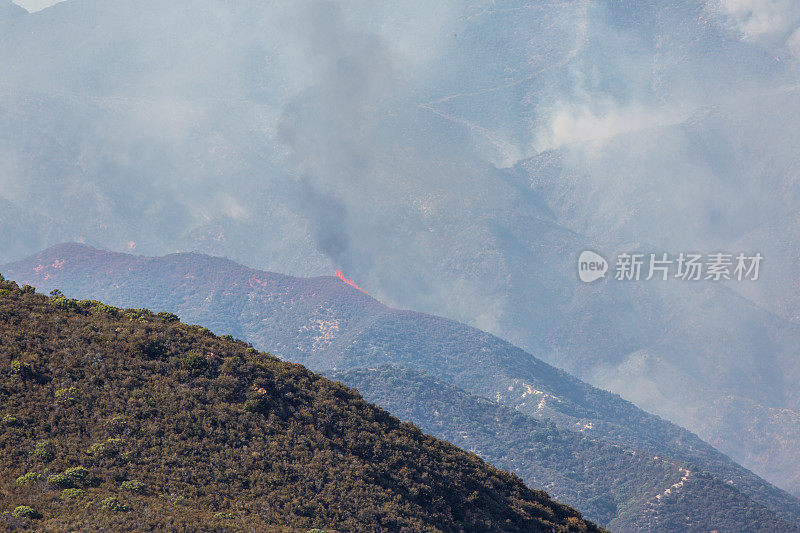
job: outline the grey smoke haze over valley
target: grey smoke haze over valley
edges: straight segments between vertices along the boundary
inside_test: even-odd
[[[340,268],[384,303],[444,315],[494,333],[589,381],[693,431],[763,477],[796,494],[800,493],[800,390],[798,277],[800,112],[800,11],[791,0],[552,1],[318,2],[68,0],[32,14],[0,1],[0,263],[15,261],[59,242],[80,241],[106,249],[150,255],[193,250],[228,257],[253,267],[296,275],[327,275]],[[577,255],[588,247],[610,258],[618,252],[761,252],[765,257],[761,279],[751,283],[619,282],[609,279],[583,286],[575,273]]]

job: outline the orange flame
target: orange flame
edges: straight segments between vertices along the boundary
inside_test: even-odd
[[[346,277],[341,270],[336,270],[335,275],[345,283],[368,295],[370,294],[360,287],[352,280]]]

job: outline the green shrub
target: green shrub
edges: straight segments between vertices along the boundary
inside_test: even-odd
[[[196,324],[192,324],[187,326],[188,330],[196,333],[203,336],[208,336],[214,338],[216,337],[212,331],[205,327]]]
[[[148,339],[137,344],[143,355],[149,359],[164,359],[169,353],[169,348],[162,343],[155,339]]]
[[[7,295],[11,294],[11,291],[7,289],[3,288],[0,288],[0,297],[3,297]]]
[[[145,308],[139,309],[126,309],[123,315],[132,321],[137,320],[135,321],[146,322],[146,318],[152,316],[153,314],[149,309]]]
[[[67,488],[62,491],[61,496],[61,500],[69,500],[82,497],[86,494],[85,490],[78,488]]]
[[[160,318],[166,322],[177,322],[181,319],[178,316],[172,313],[166,312],[160,312],[155,315]]]
[[[221,519],[226,520],[235,519],[236,515],[232,513],[228,512],[216,512],[213,516],[214,519]]]
[[[33,371],[31,366],[29,363],[16,360],[12,362],[11,369],[11,375],[19,379],[23,379],[32,375]]]
[[[275,404],[274,400],[267,389],[260,388],[258,389],[249,391],[246,396],[244,407],[246,410],[254,413],[268,413]]]
[[[102,500],[102,508],[106,510],[118,512],[124,512],[129,510],[129,507],[121,501],[116,497],[109,497]]]
[[[89,474],[89,470],[81,466],[70,468],[63,473],[68,477],[73,480],[76,484],[80,484],[84,483],[88,480]]]
[[[228,334],[225,334],[218,337],[222,340],[233,342],[235,341],[235,339],[232,335]]]
[[[207,360],[205,356],[201,353],[197,351],[193,350],[180,355],[180,359],[183,366],[190,369],[204,369],[207,365]]]
[[[21,290],[23,294],[31,294],[35,293],[35,288],[30,285],[26,284],[22,286]]]
[[[71,488],[75,486],[75,481],[71,477],[64,474],[53,474],[48,476],[47,481],[48,484],[56,487],[63,488]]]
[[[77,301],[67,298],[63,295],[59,295],[52,298],[50,302],[55,307],[65,310],[78,310],[79,308]]]
[[[0,425],[11,427],[19,426],[20,424],[19,420],[14,416],[10,414],[6,414],[0,421]]]
[[[42,517],[42,515],[30,506],[22,505],[15,508],[13,512],[14,516],[22,518],[37,519]]]
[[[235,357],[226,357],[220,367],[220,371],[222,374],[235,375],[238,368],[242,365],[243,361],[239,358]]]
[[[29,486],[36,483],[40,479],[41,475],[35,472],[30,472],[18,477],[15,481],[17,485]]]
[[[136,493],[140,493],[144,492],[144,484],[136,480],[127,480],[122,482],[120,486],[121,490]]]
[[[109,433],[114,434],[121,434],[126,432],[130,427],[130,422],[126,417],[122,416],[116,416],[106,421],[106,428]]]
[[[57,390],[54,394],[56,400],[62,403],[72,403],[78,401],[79,389],[71,385],[70,387]]]
[[[93,314],[100,314],[102,313],[111,315],[115,317],[118,316],[119,312],[118,309],[111,306],[106,305],[100,302],[91,301],[90,309]]]
[[[93,444],[86,452],[96,457],[113,457],[119,454],[125,443],[124,439],[118,438],[108,438],[105,442]]]
[[[37,443],[34,449],[33,455],[38,458],[46,462],[52,461],[55,457],[55,450],[53,444],[49,440],[45,440]]]

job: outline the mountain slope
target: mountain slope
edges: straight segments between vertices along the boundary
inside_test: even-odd
[[[232,257],[245,264],[307,276],[344,268],[390,304],[446,316],[495,334],[596,385],[639,402],[654,387],[657,399],[642,405],[690,429],[769,480],[800,494],[800,454],[794,422],[800,410],[797,400],[762,402],[758,396],[797,388],[752,369],[772,367],[775,346],[792,346],[796,330],[781,339],[753,333],[753,342],[721,352],[705,341],[759,323],[758,313],[729,316],[724,299],[711,306],[723,310],[694,325],[700,345],[648,354],[671,325],[664,317],[693,314],[677,294],[603,284],[586,287],[574,278],[575,257],[584,250],[762,250],[770,265],[761,282],[748,289],[748,297],[791,321],[797,318],[798,208],[798,33],[795,1],[761,1],[463,0],[443,2],[279,2],[203,0],[68,0],[40,13],[0,18],[0,195],[28,219],[0,215],[0,261],[18,259],[48,245],[77,238],[109,249],[156,254],[188,249]],[[711,351],[749,387],[718,386],[713,368],[696,377],[682,370],[685,360],[701,361]],[[740,25],[753,5],[752,18],[770,39]],[[676,396],[688,376],[693,395]],[[784,350],[780,362],[797,361],[796,352]]]
[[[4,245],[0,251],[0,261],[9,261],[21,255],[29,255],[41,249],[44,244],[56,239],[69,239],[70,235],[50,219],[48,217],[32,215],[28,210],[20,208],[11,202],[0,197],[0,233],[17,236],[14,243],[10,242]]]
[[[438,317],[390,308],[334,277],[302,279],[246,268],[231,261],[195,254],[176,254],[157,259],[107,252],[75,244],[55,247],[23,261],[3,267],[9,275],[47,290],[58,287],[74,296],[98,298],[121,306],[170,310],[188,320],[247,339],[259,347],[272,346],[277,355],[321,371],[341,371],[387,364],[402,365],[428,374],[473,395],[499,403],[538,419],[548,419],[563,429],[587,428],[582,433],[591,439],[621,445],[709,472],[784,518],[800,521],[800,502],[746,470],[686,430],[644,412],[615,395],[594,388],[545,363],[529,353],[482,331]]]
[[[726,483],[698,470],[696,466],[645,453],[632,447],[606,443],[591,438],[591,426],[569,431],[559,429],[552,423],[538,421],[519,412],[475,396],[419,372],[395,366],[383,366],[373,369],[358,369],[333,373],[332,377],[358,389],[365,398],[385,407],[401,419],[412,420],[424,430],[479,454],[493,464],[515,472],[529,483],[543,487],[560,500],[581,508],[585,514],[619,532],[648,531],[798,531],[796,526],[782,520]]]
[[[635,285],[639,291],[629,299],[643,301],[646,312],[609,325],[615,333],[605,336],[603,317],[616,315],[616,308],[597,306],[595,290],[571,302],[570,315],[581,319],[563,322],[549,335],[549,343],[558,354],[558,365],[599,387],[615,391],[645,409],[688,428],[758,474],[800,495],[800,451],[796,421],[800,414],[800,399],[798,395],[800,327],[796,319],[796,266],[800,253],[797,243],[796,214],[799,166],[797,137],[790,133],[800,118],[800,91],[796,85],[698,112],[683,123],[613,136],[601,144],[561,147],[519,162],[515,169],[522,186],[529,186],[548,206],[557,223],[600,243],[606,251],[655,251],[715,250],[760,252],[766,259],[758,282],[690,284],[676,280],[652,284],[609,281],[603,285]],[[598,207],[598,198],[614,195],[613,206]],[[643,172],[640,164],[643,154],[649,154],[649,172]],[[563,176],[581,174],[580,180],[565,180]],[[755,153],[764,155],[764,161],[752,160]],[[632,304],[619,302],[618,309]]]
[[[6,20],[8,20],[27,14],[26,10],[10,0],[0,0],[0,25]]]
[[[259,353],[241,342],[220,338],[202,328],[181,324],[173,315],[112,308],[98,302],[70,300],[62,296],[48,298],[0,279],[0,403],[3,423],[0,434],[0,505],[4,527],[21,527],[101,529],[184,528],[212,530],[263,528],[294,530],[321,527],[344,531],[600,531],[570,508],[551,501],[544,492],[529,490],[517,477],[488,466],[476,456],[428,436],[362,400],[356,393],[298,366]]]

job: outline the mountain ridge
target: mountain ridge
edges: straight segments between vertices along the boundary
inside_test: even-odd
[[[770,514],[765,508],[753,507],[748,498],[726,483],[710,476],[695,466],[664,457],[654,456],[624,445],[605,443],[587,438],[591,425],[569,431],[556,428],[552,422],[541,422],[517,411],[470,394],[433,377],[410,369],[386,365],[380,367],[331,373],[331,377],[354,386],[365,398],[384,406],[401,419],[412,420],[424,430],[480,455],[534,483],[542,484],[550,493],[558,494],[564,501],[579,502],[585,514],[614,531],[737,531],[747,521],[747,530],[795,529],[791,523],[767,526]],[[692,501],[703,501],[709,512],[703,515],[692,511]],[[763,518],[753,520],[736,517],[738,513],[761,513]],[[630,487],[635,487],[635,496],[629,495]]]
[[[29,14],[26,9],[10,0],[0,0],[0,23],[21,16]]]
[[[218,331],[229,332],[260,346],[268,341],[274,348],[273,353],[320,371],[337,372],[389,363],[404,364],[434,375],[462,389],[539,419],[548,418],[564,430],[590,425],[591,438],[630,445],[654,455],[665,455],[708,471],[787,519],[798,515],[798,501],[753,475],[684,429],[643,412],[616,395],[596,389],[493,336],[456,322],[425,314],[392,309],[332,276],[305,279],[253,270],[225,259],[196,254],[175,254],[156,259],[100,251],[81,245],[67,245],[44,251],[26,261],[2,267],[9,275],[46,289],[58,287],[79,297],[96,297],[128,307],[145,307],[168,310]],[[528,391],[536,391],[536,402],[530,402]]]
[[[48,298],[0,277],[0,509],[0,525],[10,528],[139,530],[143,528],[218,531],[260,530],[293,532],[323,527],[334,531],[485,531],[601,532],[572,508],[552,501],[545,492],[528,489],[517,476],[493,468],[476,456],[428,436],[363,400],[357,393],[297,365],[284,362],[229,337],[218,337],[207,329],[180,323],[175,315],[136,309],[119,309],[94,301],[74,301],[57,293]]]
[[[145,1],[69,0],[35,15],[15,17],[0,30],[0,174],[15,213],[0,212],[0,263],[21,258],[60,241],[81,239],[101,247],[155,254],[195,249],[265,269],[314,276],[341,268],[389,304],[450,317],[496,334],[601,388],[610,389],[694,431],[764,477],[800,495],[798,436],[770,418],[774,408],[800,411],[800,402],[777,405],[753,397],[796,389],[758,370],[780,362],[779,374],[796,376],[796,331],[777,330],[756,315],[730,316],[724,303],[703,323],[691,324],[692,306],[684,307],[678,284],[667,285],[666,296],[644,284],[580,284],[574,276],[575,260],[583,249],[632,252],[639,245],[655,251],[762,249],[770,268],[759,283],[737,289],[792,321],[800,314],[796,300],[800,233],[796,219],[799,98],[782,88],[798,85],[796,43],[749,34],[729,2],[678,0],[655,2],[507,0],[496,5],[480,0],[438,3],[275,2],[203,0]],[[681,338],[663,337],[665,314],[682,313],[702,343],[680,347]],[[713,343],[755,324],[772,332],[746,342]],[[769,20],[786,39],[798,23],[793,15]],[[746,388],[715,380],[734,369]],[[727,409],[727,395],[751,409]],[[724,410],[725,425],[707,414]],[[692,395],[669,395],[687,384]],[[793,3],[772,1],[779,13]]]

